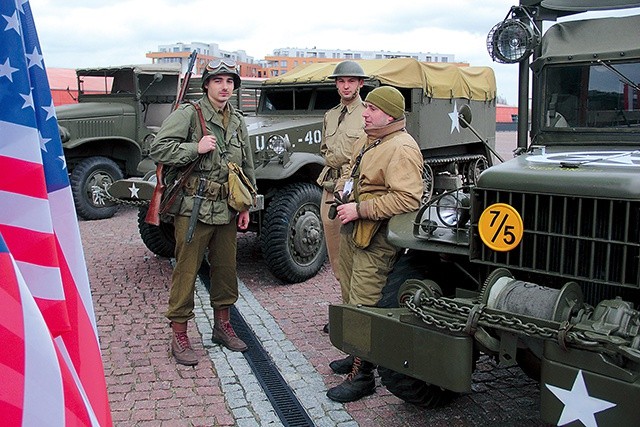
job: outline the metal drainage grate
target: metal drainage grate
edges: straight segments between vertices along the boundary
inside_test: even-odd
[[[272,405],[280,420],[285,427],[314,427],[315,425],[302,406],[289,386],[281,375],[273,361],[249,326],[233,305],[230,311],[230,318],[236,333],[247,345],[248,349],[243,354]],[[209,265],[204,261],[198,275],[208,291],[210,287],[209,272]]]

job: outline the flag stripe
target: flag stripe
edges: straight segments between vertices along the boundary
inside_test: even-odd
[[[2,138],[2,151],[4,155],[29,162],[34,163],[41,163],[41,155],[39,145],[33,144],[33,140],[39,140],[38,131],[34,128],[5,121],[0,121],[0,135]]]
[[[0,197],[3,207],[0,211],[0,224],[8,224],[17,227],[47,233],[53,233],[52,223],[49,211],[49,203],[47,199],[42,199],[20,195],[15,193],[0,191]],[[17,169],[13,172],[18,173]]]
[[[13,257],[21,262],[33,264],[36,263],[43,266],[57,267],[59,263],[58,256],[55,251],[56,240],[54,235],[50,233],[35,231],[32,229],[0,224],[0,230],[7,244],[12,250]],[[33,248],[41,248],[42,250],[34,252]]]
[[[38,186],[34,186],[32,182],[38,182],[44,178],[44,171],[41,163],[31,163],[5,156],[0,156],[0,171],[4,171],[5,175],[4,179],[0,181],[0,191],[4,191],[22,194],[28,196],[44,199],[47,197],[46,189]],[[8,171],[21,170],[21,174],[17,176]]]

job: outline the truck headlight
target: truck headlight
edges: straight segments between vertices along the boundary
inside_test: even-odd
[[[285,138],[279,135],[273,135],[268,139],[267,144],[267,149],[273,152],[278,156],[280,156],[290,149],[290,145],[289,141]]]
[[[533,19],[528,10],[524,7],[512,7],[508,15],[502,22],[495,25],[490,31],[487,37],[486,43],[488,51],[493,60],[500,63],[505,63],[509,64],[519,62],[529,56],[540,40],[540,32],[535,25]],[[509,14],[511,16],[520,19],[510,19]]]
[[[63,143],[67,141],[70,140],[71,137],[70,132],[67,128],[64,127],[59,125],[58,127],[59,129],[59,133],[61,140],[62,144]]]
[[[470,199],[469,194],[462,192],[464,191],[456,190],[458,191],[446,193],[440,197],[436,203],[436,210],[438,217],[442,223],[451,228],[462,227],[467,224],[470,218]]]

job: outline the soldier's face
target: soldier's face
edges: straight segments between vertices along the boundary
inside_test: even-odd
[[[234,78],[230,75],[221,74],[214,76],[207,80],[205,87],[207,91],[207,96],[215,107],[223,107],[232,95],[234,88]]]
[[[345,104],[353,100],[358,94],[360,89],[363,85],[363,80],[359,78],[355,77],[350,77],[340,77],[336,78],[336,86],[341,99]]]
[[[373,104],[365,102],[365,109],[362,114],[365,124],[365,129],[379,128],[385,126],[395,119],[391,116],[390,116],[380,109]]]

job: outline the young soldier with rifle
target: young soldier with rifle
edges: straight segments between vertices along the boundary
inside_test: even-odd
[[[194,317],[194,282],[207,249],[210,268],[210,303],[214,310],[214,325],[212,341],[223,345],[233,351],[245,351],[248,347],[235,333],[229,321],[229,310],[239,297],[236,270],[237,228],[245,230],[249,224],[249,211],[237,212],[228,206],[228,162],[237,162],[255,187],[254,169],[249,144],[249,136],[243,116],[228,102],[234,90],[240,87],[241,81],[235,61],[224,59],[211,61],[207,66],[202,77],[203,97],[196,102],[183,104],[166,119],[151,146],[150,155],[155,161],[171,167],[165,178],[166,183],[180,182],[183,186],[177,189],[178,195],[166,212],[173,218],[176,244],[175,254],[176,262],[172,277],[168,309],[166,313],[172,329],[171,352],[177,363],[196,366],[198,358],[190,343],[187,333],[187,322]],[[187,179],[179,180],[191,166]]]

